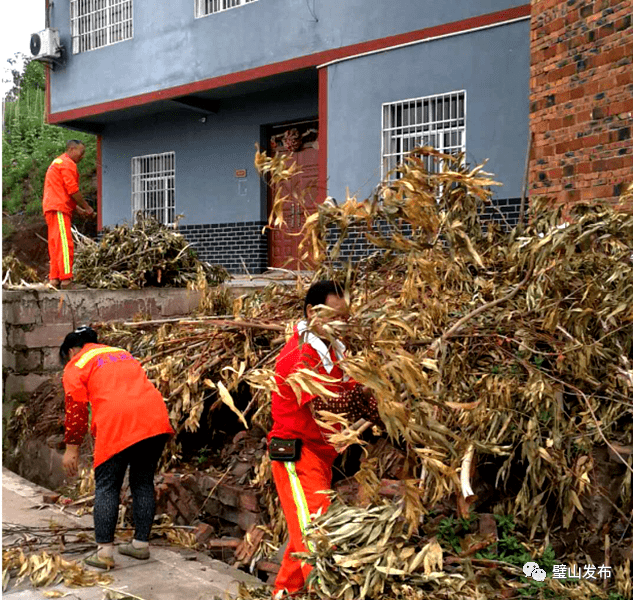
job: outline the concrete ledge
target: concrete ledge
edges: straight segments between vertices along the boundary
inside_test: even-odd
[[[3,319],[13,325],[35,325],[43,323],[73,323],[77,325],[93,322],[132,318],[136,313],[153,318],[187,315],[196,310],[200,300],[200,292],[179,288],[147,288],[138,290],[103,290],[93,289],[58,291],[46,289],[8,290],[3,291]]]
[[[58,291],[42,286],[41,288],[18,290],[3,290],[3,396],[8,399],[21,392],[30,393],[52,373],[59,371],[60,367],[57,355],[58,349],[67,333],[80,325],[117,320],[131,320],[139,316],[144,319],[155,319],[175,317],[185,317],[197,311],[201,296],[200,292],[179,288],[149,288],[138,290],[100,290],[94,289]]]
[[[63,453],[49,446],[41,440],[27,440],[20,447],[9,450],[4,453],[4,464],[16,474],[35,484],[54,490],[64,485],[66,479],[62,464]]]
[[[57,351],[66,334],[81,325],[103,322],[132,320],[136,317],[151,319],[185,317],[197,311],[201,297],[201,292],[179,288],[146,288],[138,290],[102,290],[94,289],[58,291],[42,286],[34,288],[15,290],[3,290],[3,361],[4,397],[8,398],[20,392],[30,393],[51,373],[59,371],[60,367],[57,356]],[[234,297],[260,290],[271,284],[293,286],[297,281],[260,277],[237,277],[222,285]]]

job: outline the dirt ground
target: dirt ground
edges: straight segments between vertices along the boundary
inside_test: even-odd
[[[47,241],[47,227],[43,215],[32,216],[28,217],[23,215],[3,215],[3,222],[10,224],[12,231],[10,235],[3,239],[2,247],[3,257],[13,252],[20,261],[35,269],[39,277],[43,280],[47,279],[49,264]],[[97,231],[96,220],[74,216],[73,225],[82,233],[91,237],[96,237]]]

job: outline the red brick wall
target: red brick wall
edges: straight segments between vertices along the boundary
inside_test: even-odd
[[[530,107],[530,124],[533,137],[530,170],[530,193],[548,195],[563,203],[602,199],[615,201],[633,179],[633,0],[532,0]]]

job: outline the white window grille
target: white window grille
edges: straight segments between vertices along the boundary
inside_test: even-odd
[[[132,158],[132,222],[139,211],[146,216],[151,216],[161,223],[168,225],[175,223],[175,152],[167,152],[166,153],[141,156]]]
[[[230,9],[248,4],[257,0],[195,0],[195,16],[198,18],[225,11]]]
[[[448,154],[457,154],[465,151],[466,133],[466,91],[458,91],[449,93],[383,104],[382,129],[382,179],[386,177],[387,173],[403,162],[406,155],[416,147],[431,146],[441,152]],[[424,157],[426,171],[433,172],[439,170],[440,165],[430,157]]]
[[[133,38],[133,0],[71,0],[70,5],[72,41],[72,48],[73,54],[92,50]]]

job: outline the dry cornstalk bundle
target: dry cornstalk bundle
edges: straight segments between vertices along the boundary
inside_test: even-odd
[[[541,198],[532,201],[530,225],[521,233],[485,220],[493,179],[479,167],[469,169],[457,158],[424,147],[413,154],[378,189],[374,197],[362,202],[350,197],[342,206],[326,200],[307,220],[303,232],[304,257],[311,256],[320,266],[317,276],[343,277],[354,302],[351,321],[330,324],[331,334],[344,332],[353,351],[343,366],[350,376],[374,390],[388,437],[405,447],[410,475],[419,482],[419,494],[410,511],[420,513],[457,495],[472,503],[471,468],[479,462],[498,498],[497,509],[513,514],[532,537],[580,524],[566,550],[571,556],[613,519],[624,540],[631,508],[631,473],[633,364],[632,334],[633,322],[633,217],[606,206],[575,206],[569,219]],[[378,251],[371,260],[336,271],[344,238],[352,232],[363,235]],[[283,157],[269,158],[259,153],[255,163],[278,184],[293,174],[284,167]],[[610,473],[616,484],[610,496],[603,487],[598,456],[605,446],[614,458]],[[247,374],[249,382],[272,389],[271,371],[261,369]],[[268,225],[282,225],[285,197],[278,193]],[[342,447],[357,436],[349,429],[332,437]],[[597,497],[609,506],[593,519],[590,503]],[[303,386],[315,386],[311,373],[297,376]],[[323,422],[340,422],[340,417],[322,413]],[[332,245],[331,228],[341,233]],[[426,171],[429,160],[438,168]]]
[[[186,240],[175,230],[159,223],[155,219],[139,214],[133,227],[125,223],[110,230],[106,228],[100,241],[96,242],[84,236],[78,237],[75,264],[75,278],[77,282],[93,288],[118,289],[124,288],[137,289],[149,286],[180,287],[203,284],[218,285],[228,278],[227,272],[221,266],[213,266],[198,260]]]
[[[172,423],[178,434],[169,449],[166,465],[174,464],[181,458],[179,435],[197,431],[201,425],[201,419],[206,410],[211,413],[221,405],[226,405],[247,428],[251,422],[262,424],[267,428],[268,402],[265,391],[254,389],[246,394],[247,404],[240,410],[236,405],[236,396],[240,394],[239,386],[247,372],[255,368],[272,368],[276,357],[284,342],[285,324],[291,314],[296,314],[301,298],[296,290],[271,285],[261,293],[249,297],[237,299],[231,309],[239,318],[224,315],[216,318],[208,315],[169,323],[105,324],[100,325],[100,337],[108,343],[126,348],[141,361],[149,377],[162,393],[167,403]],[[203,308],[227,310],[228,299],[223,290],[207,289],[201,302]]]
[[[22,262],[12,253],[2,257],[2,283],[3,287],[13,287],[25,284],[38,283],[39,279],[35,270]]]
[[[344,600],[362,600],[366,598],[390,598],[408,600],[476,600],[501,597],[506,598],[536,597],[593,600],[606,600],[607,594],[595,582],[581,581],[572,583],[550,579],[542,584],[539,596],[533,596],[528,583],[520,580],[523,573],[521,568],[504,561],[474,558],[465,552],[458,556],[451,556],[442,547],[436,537],[412,531],[405,518],[405,507],[403,501],[394,503],[385,503],[366,508],[354,507],[335,502],[324,515],[318,516],[305,531],[310,553],[296,555],[315,567],[307,581],[311,591],[294,596],[299,600],[313,600],[317,598],[334,598]],[[240,589],[240,599],[257,600],[270,597],[270,591],[263,588],[250,589],[245,586]]]
[[[5,590],[13,577],[17,578],[16,585],[27,578],[34,587],[41,587],[55,585],[62,582],[68,587],[89,587],[99,585],[107,585],[113,581],[111,576],[84,568],[75,561],[68,561],[58,554],[54,553],[50,554],[44,551],[40,553],[26,554],[19,548],[17,549],[3,550],[2,562],[3,566],[3,591]]]

